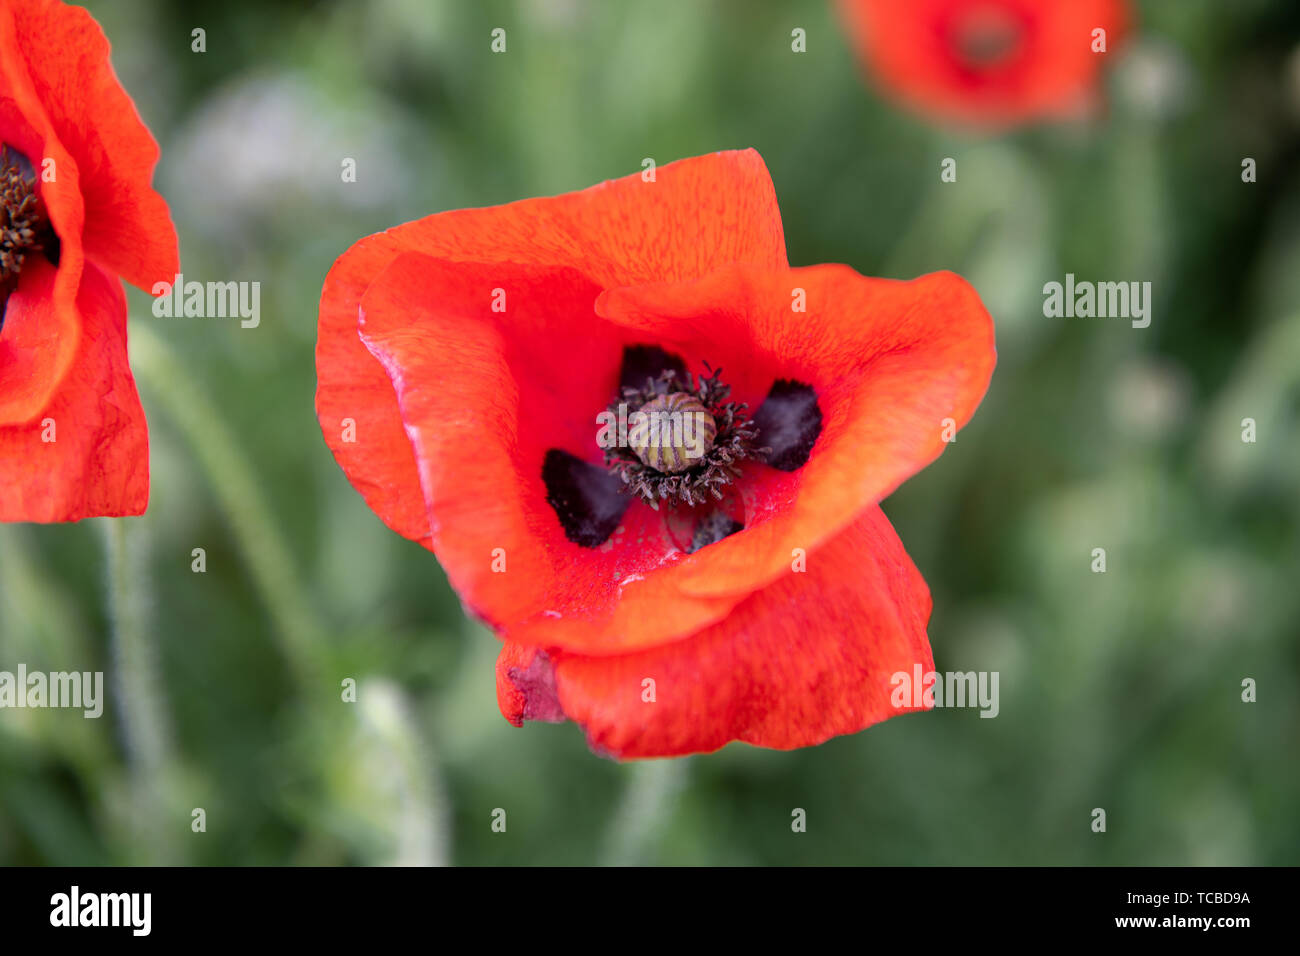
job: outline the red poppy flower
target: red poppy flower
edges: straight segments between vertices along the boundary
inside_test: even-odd
[[[1105,57],[1121,39],[1128,22],[1128,6],[1123,0],[838,0],[857,54],[885,87],[902,101],[943,118],[986,126],[1003,126],[1047,116],[1066,116],[1086,106]],[[1105,53],[1099,52],[1095,30],[1105,30]]]
[[[107,39],[87,11],[50,0],[0,0],[0,325],[0,521],[69,521],[91,516],[142,513],[148,498],[147,427],[126,358],[126,301],[119,276],[143,288],[172,281],[178,269],[177,241],[165,202],[149,186],[159,151],[111,69]]]
[[[734,739],[779,749],[810,745],[892,716],[890,675],[932,665],[926,634],[930,595],[877,502],[944,448],[942,429],[967,422],[987,387],[994,361],[992,323],[973,289],[954,274],[935,274],[909,282],[864,278],[845,266],[789,267],[773,185],[753,150],[691,159],[559,197],[434,215],[359,241],[329,271],[320,305],[317,410],[328,445],[358,491],[388,526],[434,550],[467,608],[494,628],[505,643],[497,665],[498,703],[509,721],[574,719],[595,750],[625,758],[713,750]],[[666,406],[704,423],[698,431],[618,436],[619,404],[626,417]]]

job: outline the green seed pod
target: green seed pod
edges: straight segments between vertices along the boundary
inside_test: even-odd
[[[664,473],[682,472],[698,464],[713,446],[717,433],[716,423],[703,404],[690,394],[675,392],[652,399],[631,416],[627,444],[643,464]]]

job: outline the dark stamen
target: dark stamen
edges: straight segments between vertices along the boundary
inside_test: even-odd
[[[35,171],[25,155],[0,144],[0,328],[3,328],[4,312],[9,296],[16,287],[18,277],[28,254],[53,247],[56,261],[58,244],[36,190]]]

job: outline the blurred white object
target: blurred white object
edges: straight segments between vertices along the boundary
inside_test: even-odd
[[[242,232],[252,223],[275,222],[298,208],[368,208],[394,203],[406,187],[396,132],[402,122],[397,110],[341,106],[298,74],[243,76],[217,91],[191,116],[163,153],[164,192],[191,218],[199,219],[207,230]],[[345,181],[345,160],[355,161],[355,181]]]
[[[1146,39],[1136,44],[1116,67],[1117,91],[1124,101],[1138,114],[1154,119],[1165,119],[1178,115],[1191,105],[1196,91],[1192,71],[1178,48],[1168,42],[1157,39]]]

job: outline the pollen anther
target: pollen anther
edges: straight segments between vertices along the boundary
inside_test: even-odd
[[[6,283],[20,272],[28,253],[42,249],[42,233],[46,224],[44,213],[35,186],[35,180],[18,155],[6,148],[0,148],[0,284]]]

